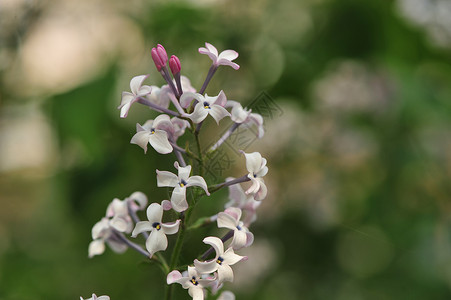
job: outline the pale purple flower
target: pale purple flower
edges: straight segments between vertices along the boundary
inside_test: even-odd
[[[232,100],[227,101],[227,107],[232,107],[231,114],[231,118],[233,122],[240,124],[244,127],[251,127],[252,125],[256,125],[258,130],[257,137],[262,138],[264,134],[263,121],[263,117],[259,114],[251,112],[251,110],[244,109],[240,103]]]
[[[188,121],[175,117],[171,118],[171,120],[173,126],[173,130],[172,137],[170,134],[170,138],[174,141],[175,141],[181,136],[185,133],[186,128],[190,128],[190,124]]]
[[[204,243],[209,245],[213,247],[216,253],[215,258],[209,261],[202,262],[196,259],[194,262],[195,267],[198,272],[202,274],[209,274],[217,271],[218,277],[218,285],[226,281],[233,281],[234,276],[232,268],[230,266],[235,264],[240,261],[247,258],[242,256],[235,254],[231,247],[224,251],[224,247],[223,243],[220,238],[214,237],[207,237],[203,239]]]
[[[209,114],[213,117],[218,124],[220,120],[227,116],[232,116],[224,107],[226,105],[227,101],[226,97],[222,89],[218,95],[214,97],[209,97],[207,94],[204,96],[198,93],[193,93],[187,92],[183,93],[180,99],[180,103],[182,107],[186,108],[190,105],[192,100],[195,99],[197,100],[193,113],[189,114],[185,114],[185,116],[191,119],[195,124],[202,122]]]
[[[91,298],[84,299],[81,297],[80,296],[80,300],[110,300],[110,297],[105,295],[97,297],[94,293],[93,293]]]
[[[268,173],[268,168],[266,165],[267,162],[265,158],[262,158],[261,154],[258,152],[249,153],[245,153],[241,151],[245,156],[246,160],[246,167],[249,173],[247,178],[251,179],[252,185],[246,190],[245,194],[252,194],[254,197],[254,199],[259,201],[264,199],[267,194],[267,188],[264,182],[263,177]]]
[[[130,84],[131,93],[129,92],[122,92],[122,97],[120,105],[118,107],[120,110],[120,117],[123,118],[127,117],[130,108],[133,103],[139,100],[140,97],[144,97],[150,94],[152,90],[151,86],[146,85],[142,85],[144,80],[150,75],[139,75],[141,76],[136,76],[131,79]]]
[[[146,231],[150,231],[149,236],[146,241],[146,248],[150,254],[150,258],[155,252],[167,250],[168,242],[166,235],[170,234],[174,234],[179,230],[180,219],[172,223],[162,223],[163,212],[163,208],[160,204],[156,203],[152,203],[147,209],[147,215],[148,221],[142,221],[137,223],[132,233],[132,237],[135,237],[139,234]]]
[[[213,64],[217,67],[220,65],[230,66],[234,69],[237,70],[241,67],[240,66],[232,61],[238,57],[238,53],[236,51],[232,50],[226,50],[222,51],[219,55],[217,49],[212,45],[208,43],[205,43],[206,48],[202,47],[198,48],[199,53],[203,54],[208,55],[213,62]]]
[[[234,207],[240,208],[245,214],[243,221],[244,224],[247,228],[252,223],[256,221],[257,217],[257,213],[256,212],[258,208],[262,202],[254,199],[253,195],[247,195],[244,191],[240,184],[235,184],[228,187],[229,191],[229,202],[225,203],[225,208]],[[233,180],[235,178],[227,178],[226,181]]]
[[[250,246],[253,243],[254,237],[253,235],[243,223],[244,222],[240,221],[242,212],[241,209],[234,207],[229,207],[225,211],[218,214],[217,223],[219,228],[226,228],[234,231],[233,240],[232,238],[231,247],[235,250]]]
[[[202,278],[201,274],[197,271],[195,267],[188,266],[188,272],[182,275],[179,271],[175,270],[171,272],[167,275],[167,284],[177,283],[181,284],[184,289],[188,289],[189,295],[195,300],[204,300],[204,288],[208,287],[214,282],[214,278]]]
[[[184,167],[179,166],[178,162],[175,162],[174,165],[178,170],[178,176],[172,173],[167,171],[162,171],[156,170],[157,174],[157,187],[174,187],[171,198],[171,202],[173,209],[179,212],[185,211],[188,207],[188,204],[186,200],[186,188],[192,186],[198,186],[204,189],[207,195],[211,195],[208,191],[206,181],[200,176],[189,176],[191,172],[191,165]]]
[[[173,125],[168,115],[163,114],[156,117],[155,120],[149,120],[141,126],[140,124],[137,124],[137,133],[132,137],[131,142],[132,144],[136,144],[143,148],[145,153],[147,152],[147,144],[149,143],[158,153],[165,154],[172,152],[173,148],[168,139],[168,135],[167,131],[173,131]]]
[[[118,240],[113,237],[114,231],[115,230],[111,227],[109,218],[105,217],[93,226],[92,231],[92,237],[93,241],[89,245],[88,253],[90,258],[94,257],[93,256],[102,254],[105,250],[105,243],[107,243],[114,252],[119,253],[124,253],[127,249],[127,245]]]

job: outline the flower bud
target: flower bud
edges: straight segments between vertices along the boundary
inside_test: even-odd
[[[161,71],[161,68],[165,66],[168,60],[167,54],[165,48],[160,44],[158,44],[156,48],[152,48],[151,53],[152,58],[155,64],[158,71]]]
[[[177,56],[174,55],[173,54],[169,60],[169,64],[172,74],[174,75],[180,72],[181,70],[181,66],[180,61]]]

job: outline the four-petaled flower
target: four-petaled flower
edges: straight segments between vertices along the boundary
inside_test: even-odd
[[[185,116],[191,119],[195,124],[202,122],[209,114],[213,117],[218,124],[221,119],[227,116],[232,116],[224,107],[227,103],[227,99],[222,89],[218,95],[214,97],[209,97],[207,94],[204,96],[198,93],[185,92],[180,99],[180,103],[182,107],[186,108],[190,105],[192,100],[195,99],[197,100],[193,113],[189,114],[185,114]]]
[[[204,289],[210,285],[214,282],[214,278],[202,278],[198,271],[194,268],[196,267],[188,266],[188,270],[187,274],[182,275],[179,271],[175,270],[171,272],[167,275],[167,284],[177,283],[181,284],[184,289],[188,289],[189,295],[195,300],[204,300]]]
[[[265,158],[262,158],[261,154],[258,152],[249,153],[245,153],[241,151],[245,155],[246,161],[246,167],[249,173],[248,178],[252,180],[252,185],[246,190],[245,194],[252,194],[255,200],[261,200],[265,198],[267,193],[267,188],[262,177],[266,175],[268,171],[268,167],[266,165],[267,162]]]
[[[220,65],[227,65],[232,67],[233,69],[237,70],[241,67],[240,66],[232,61],[238,57],[238,53],[236,51],[232,50],[226,50],[222,51],[219,55],[217,49],[212,45],[208,43],[205,43],[206,48],[202,47],[198,48],[199,53],[208,55],[213,62],[213,64],[217,67]]]
[[[120,109],[120,117],[123,118],[127,117],[130,108],[133,103],[139,100],[140,97],[144,97],[150,94],[152,90],[151,86],[146,85],[142,85],[143,81],[150,75],[139,75],[141,76],[136,76],[131,79],[130,84],[131,92],[122,92],[122,97],[121,102],[118,109]]]
[[[155,120],[150,120],[146,121],[143,125],[137,124],[136,128],[137,132],[131,139],[130,143],[139,145],[140,147],[144,149],[145,153],[147,152],[147,144],[149,143],[158,153],[165,154],[172,152],[173,148],[168,139],[168,132],[166,131],[172,130],[173,133],[173,125],[168,115],[163,114],[156,117]]]
[[[178,176],[172,173],[167,171],[162,171],[156,170],[157,174],[157,187],[174,187],[171,198],[171,202],[173,209],[179,212],[185,211],[188,207],[188,204],[186,200],[186,188],[192,186],[198,186],[204,189],[204,190],[207,195],[211,195],[208,191],[206,181],[200,176],[189,176],[191,172],[191,165],[184,167],[179,166],[178,162],[175,162],[174,165],[178,170]]]
[[[106,215],[109,219],[110,217],[109,223],[111,227],[120,232],[130,233],[133,228],[133,223],[132,219],[129,214],[129,209],[135,212],[144,209],[147,204],[147,197],[141,192],[136,192],[124,200],[120,200],[116,198],[108,205]]]
[[[81,297],[80,296],[80,300],[110,300],[110,297],[105,295],[97,297],[96,294],[93,293],[91,298],[84,299]]]
[[[91,259],[93,256],[102,254],[105,250],[105,241],[109,245],[112,250],[117,253],[122,253],[127,250],[127,246],[123,242],[119,240],[114,237],[114,229],[111,227],[109,218],[105,217],[98,222],[93,226],[92,231],[92,237],[93,241],[89,245],[88,252]]]
[[[216,253],[216,257],[212,260],[202,262],[196,259],[194,262],[195,267],[198,272],[202,274],[209,274],[217,271],[218,275],[218,285],[226,281],[233,281],[234,276],[232,268],[230,266],[246,258],[242,256],[235,254],[231,247],[224,252],[224,247],[223,243],[220,238],[214,237],[207,237],[203,239],[204,243],[209,245],[213,247]]]
[[[147,215],[148,221],[142,221],[137,223],[132,233],[132,237],[135,237],[139,234],[146,231],[150,231],[150,235],[148,237],[146,241],[146,246],[151,258],[155,252],[166,250],[168,245],[167,234],[174,234],[179,230],[180,219],[172,223],[162,223],[163,209],[161,205],[157,203],[152,203],[147,209]]]
[[[219,228],[225,228],[233,230],[234,233],[233,238],[231,245],[233,249],[237,250],[241,248],[250,246],[253,243],[254,237],[253,235],[243,223],[240,219],[242,213],[241,209],[234,207],[229,207],[225,211],[218,214],[217,223]]]

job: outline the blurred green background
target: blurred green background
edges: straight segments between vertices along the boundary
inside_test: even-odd
[[[87,252],[92,226],[102,217],[109,202],[115,197],[123,199],[138,189],[156,203],[167,197],[168,190],[156,188],[155,168],[172,171],[173,156],[161,156],[151,149],[145,156],[141,148],[128,144],[137,124],[157,115],[136,104],[126,120],[119,119],[120,91],[127,91],[132,76],[151,73],[147,84],[163,85],[150,57],[150,48],[159,43],[182,60],[182,71],[199,90],[211,61],[196,51],[208,41],[220,50],[233,49],[239,52],[239,71],[226,67],[219,69],[206,93],[215,94],[222,88],[228,97],[248,105],[263,91],[270,95],[280,113],[265,118],[266,135],[246,151],[260,151],[268,160],[270,172],[265,178],[270,192],[259,209],[259,218],[252,228],[256,238],[253,246],[243,251],[250,260],[237,266],[234,284],[225,284],[240,299],[451,299],[451,272],[451,123],[451,2],[447,0],[290,0],[114,1],[110,0],[52,1],[0,0],[0,299],[10,300],[87,298],[93,293],[110,295],[112,299],[161,299],[165,280],[160,271],[131,250],[119,256],[108,249],[103,255],[88,259]],[[190,261],[207,248],[200,242],[206,234],[223,234],[211,227],[190,233],[182,260]],[[228,200],[225,190],[199,204],[198,216],[215,213]],[[244,159],[236,155],[233,165],[222,176],[241,176],[245,173]],[[225,129],[225,120],[219,128],[209,125],[202,139],[206,143]],[[177,299],[189,299],[187,292],[177,285]]]

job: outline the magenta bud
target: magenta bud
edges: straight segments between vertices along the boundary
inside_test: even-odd
[[[174,75],[180,72],[181,70],[181,66],[180,61],[178,57],[174,55],[173,54],[169,60],[169,64],[172,74]]]
[[[161,68],[165,66],[168,59],[166,51],[164,47],[160,44],[158,44],[156,48],[152,48],[151,53],[152,58],[159,72],[161,69]]]

